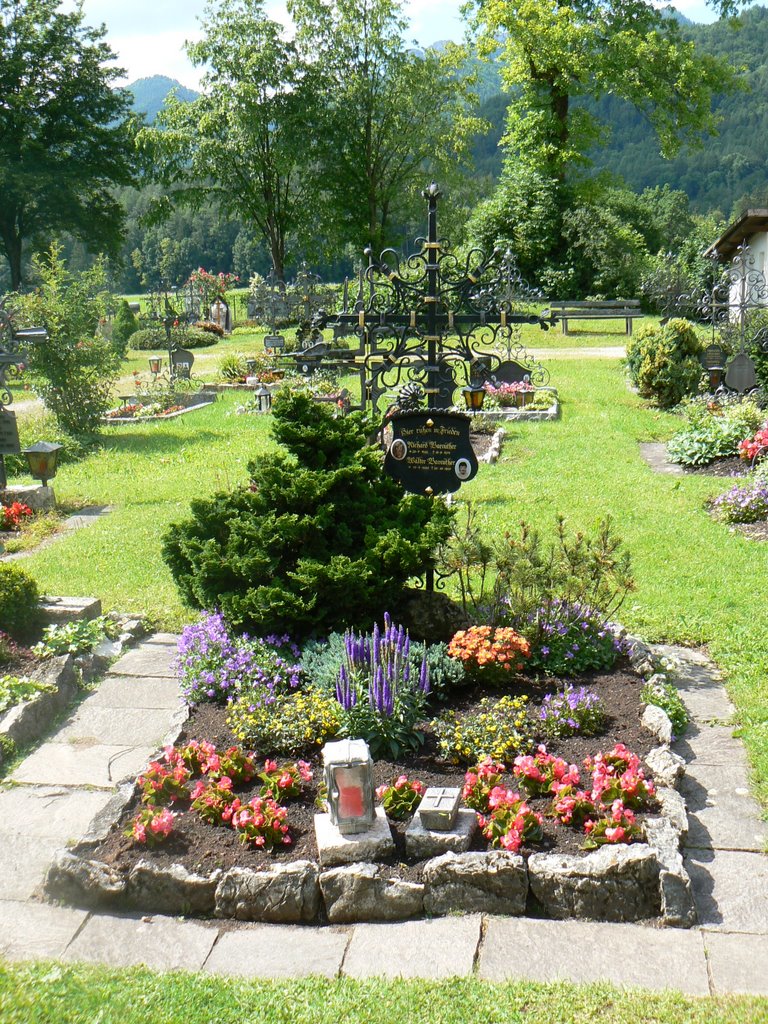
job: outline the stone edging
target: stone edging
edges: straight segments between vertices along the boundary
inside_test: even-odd
[[[75,697],[81,688],[83,682],[93,679],[104,672],[112,660],[144,633],[141,621],[131,617],[117,615],[117,619],[121,625],[121,632],[116,640],[105,639],[94,651],[75,656],[71,655],[56,656],[44,662],[34,677],[57,688],[52,691],[41,692],[31,699],[16,705],[0,716],[0,765],[5,757],[2,740],[10,741],[14,747],[24,746],[44,734],[58,715]]]
[[[49,869],[45,885],[48,896],[85,908],[131,909],[147,913],[211,915],[260,922],[305,923],[326,918],[331,923],[401,920],[424,915],[433,916],[461,913],[524,915],[529,892],[549,918],[562,919],[577,917],[606,921],[631,921],[659,917],[666,926],[689,927],[697,923],[692,890],[679,848],[688,831],[685,803],[675,788],[684,770],[684,760],[671,751],[672,726],[663,710],[649,705],[642,721],[660,740],[646,758],[657,782],[661,815],[646,820],[647,842],[615,847],[605,846],[585,856],[531,853],[527,863],[522,856],[502,851],[447,853],[425,861],[421,883],[391,877],[387,866],[366,862],[328,866],[305,860],[257,871],[245,868],[217,869],[206,876],[190,872],[178,863],[164,868],[142,859],[127,874],[88,857],[90,850],[105,838],[135,794],[135,782],[125,782],[74,850],[60,850]],[[644,642],[625,635],[630,644],[630,661],[635,672],[643,678],[662,677],[673,670],[673,664],[656,658]],[[177,729],[165,741],[173,743],[183,724],[177,721]]]

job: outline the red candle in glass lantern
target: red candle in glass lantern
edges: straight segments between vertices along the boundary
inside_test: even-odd
[[[339,817],[346,818],[362,817],[364,813],[363,796],[363,789],[355,774],[347,770],[339,770],[336,774],[339,795],[338,804],[338,811]]]

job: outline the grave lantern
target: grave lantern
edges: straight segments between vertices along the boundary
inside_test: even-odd
[[[325,744],[323,748],[324,780],[327,792],[327,800],[331,821],[343,835],[365,832],[371,828],[375,820],[374,793],[370,752],[365,741],[360,739],[348,739]]]
[[[257,411],[261,413],[266,413],[271,410],[272,400],[271,391],[262,385],[255,391],[254,395],[257,405]]]
[[[162,364],[162,358],[157,356],[153,357],[149,357],[149,365],[150,371],[154,377],[158,376],[161,370]]]
[[[62,445],[46,442],[38,442],[22,451],[26,455],[30,474],[35,479],[40,480],[43,486],[47,486],[49,480],[56,476],[58,458]]]
[[[258,363],[257,359],[246,359],[247,375],[252,376],[255,374]]]
[[[708,371],[710,392],[714,393],[719,388],[722,382],[722,377],[725,361],[725,353],[721,346],[713,344],[706,348],[704,354],[703,359],[705,367]]]
[[[481,386],[475,385],[471,385],[462,389],[462,393],[466,408],[472,411],[476,411],[482,408],[485,396],[485,389]]]

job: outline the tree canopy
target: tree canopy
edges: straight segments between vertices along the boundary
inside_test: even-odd
[[[146,129],[141,136],[158,157],[161,180],[173,189],[160,213],[170,211],[173,200],[197,209],[214,202],[224,214],[238,216],[257,227],[265,237],[277,276],[284,278],[287,242],[307,225],[308,235],[313,231],[312,180],[305,167],[311,156],[312,126],[317,95],[309,76],[299,61],[294,43],[283,39],[283,27],[265,15],[263,0],[225,0],[207,5],[202,40],[186,48],[193,63],[206,69],[202,82],[202,95],[190,104],[171,97],[157,119],[158,129]]]
[[[59,12],[59,0],[0,0],[0,227],[0,244],[10,266],[11,287],[17,290],[22,280],[22,252],[25,241],[39,251],[57,231],[68,231],[98,251],[115,252],[120,242],[124,219],[122,208],[112,195],[112,186],[131,184],[134,173],[134,119],[130,114],[129,94],[112,86],[123,70],[108,65],[115,55],[104,41],[105,29],[85,26],[81,7],[69,13]]]

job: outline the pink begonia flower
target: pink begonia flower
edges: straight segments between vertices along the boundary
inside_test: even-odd
[[[264,766],[265,773],[269,773],[277,771],[278,767],[277,762],[273,760],[267,759]]]
[[[308,762],[301,760],[297,761],[297,767],[302,780],[306,782],[310,781],[312,778],[312,771]]]
[[[614,827],[607,827],[605,831],[605,838],[610,843],[617,843],[622,842],[626,834],[625,829],[620,826]]]
[[[146,828],[144,824],[138,820],[134,822],[133,831],[134,838],[139,842],[143,843],[146,842]]]
[[[282,843],[288,845],[292,843],[292,838],[288,835],[284,835],[282,839]]]
[[[503,848],[512,852],[518,852],[522,842],[522,837],[520,833],[513,828],[499,839],[500,844]]]
[[[376,797],[381,800],[383,798],[389,787],[385,783],[376,788],[375,793]]]
[[[408,780],[407,776],[403,774],[399,776],[396,780],[394,784],[394,788],[398,789],[402,788],[408,784]]]
[[[294,780],[290,772],[285,771],[280,777],[277,782],[278,788],[288,788],[293,785]]]
[[[200,779],[196,783],[192,791],[191,796],[191,800],[196,800],[203,795],[206,789],[206,784],[204,780]]]
[[[265,836],[256,836],[253,841],[256,846],[263,846],[265,843]]]
[[[218,787],[226,791],[231,791],[233,783],[230,777],[226,776],[222,776],[218,781]]]
[[[219,772],[221,765],[221,759],[216,753],[209,755],[205,764],[202,769],[204,773]]]
[[[153,834],[161,834],[165,836],[169,835],[173,828],[174,822],[176,815],[168,809],[164,809],[161,813],[155,816],[150,822],[149,827]]]

